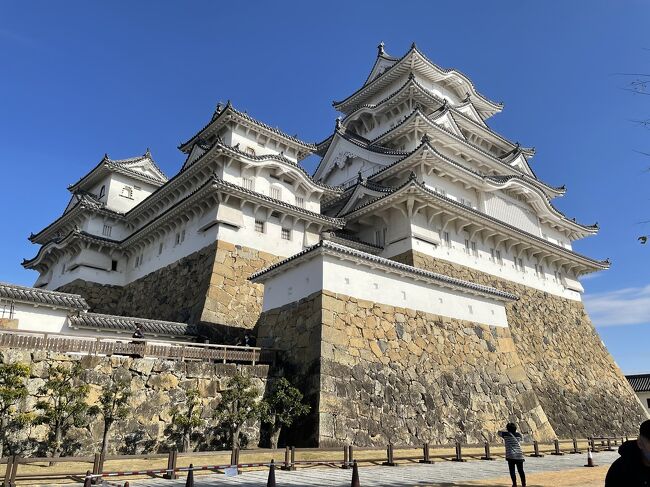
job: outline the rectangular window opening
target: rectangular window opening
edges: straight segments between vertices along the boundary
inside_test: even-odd
[[[265,227],[265,222],[261,220],[257,220],[256,218],[255,223],[255,231],[260,233],[264,233]]]
[[[285,240],[290,240],[291,238],[291,229],[286,228],[282,228],[281,231],[281,238]]]

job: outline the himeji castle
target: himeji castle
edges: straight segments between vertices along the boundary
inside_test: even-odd
[[[539,179],[529,164],[536,152],[492,131],[487,122],[504,107],[481,94],[467,76],[457,70],[438,67],[414,45],[401,57],[390,56],[381,43],[368,77],[358,90],[332,105],[341,115],[332,123],[333,133],[320,143],[310,143],[271,127],[228,103],[219,105],[205,125],[178,147],[187,157],[175,176],[167,178],[149,153],[120,161],[107,156],[69,188],[71,199],[60,218],[28,237],[40,249],[22,265],[39,273],[34,287],[81,295],[93,312],[186,323],[197,326],[203,335],[219,340],[252,329],[260,346],[278,349],[300,378],[313,405],[309,434],[315,444],[378,444],[450,439],[461,422],[468,439],[481,441],[506,419],[516,420],[539,439],[625,429],[638,405],[625,379],[597,335],[581,303],[581,276],[609,268],[609,262],[573,251],[573,241],[597,234],[598,225],[581,223],[557,210],[552,202],[567,190]],[[313,175],[305,171],[300,161],[314,153],[321,159]]]

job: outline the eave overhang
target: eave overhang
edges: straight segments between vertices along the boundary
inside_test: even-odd
[[[68,186],[68,190],[73,193],[81,189],[95,181],[100,179],[113,172],[121,174],[157,187],[161,186],[166,183],[168,179],[156,164],[151,157],[148,150],[145,155],[128,159],[118,160],[111,160],[106,153],[104,158],[90,171],[75,183]],[[158,177],[152,177],[130,169],[127,164],[135,164],[139,162],[149,162],[151,167],[154,172],[158,173]]]
[[[391,193],[368,203],[342,216],[348,223],[375,212],[386,206],[398,204],[410,199],[418,198],[428,205],[436,207],[442,213],[448,213],[452,221],[464,221],[463,227],[476,225],[479,231],[494,231],[496,235],[500,235],[504,241],[510,240],[510,248],[518,247],[522,252],[525,248],[532,249],[531,255],[544,254],[546,259],[550,262],[559,262],[564,261],[569,268],[578,269],[581,274],[607,269],[610,265],[609,261],[598,261],[582,255],[522,230],[518,228],[428,189],[425,185],[412,178]]]
[[[118,248],[120,245],[120,241],[94,235],[84,231],[74,229],[65,236],[61,238],[56,238],[42,245],[35,257],[28,259],[24,259],[21,264],[25,269],[32,269],[39,265],[46,256],[52,251],[58,249],[62,249],[74,242],[83,242],[95,244],[104,247]]]
[[[428,138],[424,137],[422,143],[413,152],[403,159],[371,175],[367,178],[372,181],[379,181],[391,176],[401,174],[417,166],[439,164],[444,165],[444,172],[451,173],[460,180],[472,187],[485,191],[503,190],[511,186],[525,187],[525,192],[536,195],[536,202],[544,206],[535,208],[535,210],[544,212],[551,218],[550,223],[561,226],[574,234],[575,239],[598,233],[598,225],[585,225],[568,218],[551,204],[548,192],[553,193],[553,189],[534,179],[522,174],[503,176],[489,176],[469,168],[446,156],[430,144]]]
[[[447,103],[445,99],[439,97],[427,89],[411,74],[405,83],[392,94],[375,104],[362,105],[345,117],[341,122],[343,127],[364,113],[375,113],[382,110],[388,109],[395,104],[399,104],[405,99],[411,98],[435,110],[445,106],[451,111],[457,122],[467,129],[479,132],[481,136],[490,142],[500,147],[506,153],[520,146],[508,140],[485,125],[474,120],[458,109],[471,104],[471,101],[467,100],[459,105],[455,106]],[[520,148],[527,157],[532,157],[536,151],[531,148]],[[320,151],[322,142],[317,146]]]
[[[342,260],[352,261],[359,264],[381,269],[386,272],[406,277],[455,291],[482,297],[502,302],[507,302],[518,300],[518,296],[497,289],[435,273],[404,264],[326,240],[321,240],[320,242],[292,256],[255,273],[249,277],[250,282],[263,283],[274,276],[283,272],[289,268],[320,255],[330,255]]]
[[[233,121],[241,125],[248,126],[271,139],[278,140],[297,151],[299,161],[316,150],[316,144],[305,142],[293,136],[291,136],[252,117],[245,113],[235,109],[229,101],[226,106],[217,110],[211,120],[191,138],[177,147],[183,152],[188,153],[194,144],[216,133],[229,122]]]

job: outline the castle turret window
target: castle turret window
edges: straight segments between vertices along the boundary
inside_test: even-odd
[[[120,196],[130,199],[133,199],[133,188],[132,188],[129,186],[124,186],[121,191]]]
[[[105,195],[105,189],[106,191],[105,185],[102,185],[100,190],[98,198],[100,199],[104,197]]]
[[[270,195],[272,198],[280,200],[281,198],[281,190],[279,187],[273,186],[270,189]]]
[[[102,235],[107,236],[105,237],[110,237],[112,232],[112,226],[107,225],[103,225]]]
[[[281,231],[281,238],[285,240],[290,240],[291,238],[291,229],[287,228],[282,228]]]
[[[264,233],[265,229],[265,222],[262,220],[255,219],[255,231],[260,233]]]

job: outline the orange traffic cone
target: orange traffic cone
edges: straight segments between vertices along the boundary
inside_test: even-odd
[[[358,468],[356,460],[354,460],[353,463],[353,467],[352,478],[351,487],[360,487]]]
[[[587,465],[586,463],[585,467],[594,467],[596,466],[593,461],[593,457],[592,452],[590,447],[588,447],[587,458]]]

